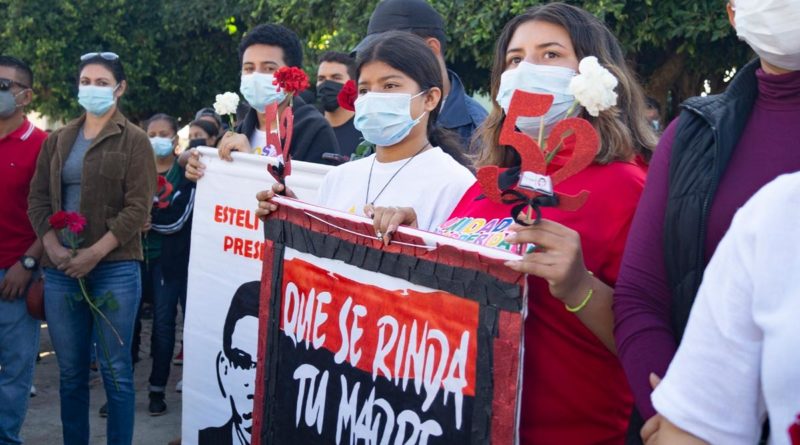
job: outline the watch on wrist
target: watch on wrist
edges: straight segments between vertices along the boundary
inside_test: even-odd
[[[19,260],[23,267],[25,269],[29,271],[33,271],[37,269],[38,267],[38,262],[34,257],[26,255],[23,255]]]

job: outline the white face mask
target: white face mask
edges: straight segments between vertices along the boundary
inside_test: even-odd
[[[280,102],[284,100],[286,96],[285,91],[277,92],[277,86],[273,85],[274,75],[255,72],[241,76],[240,91],[250,105],[258,111],[263,112],[266,106],[276,102]]]
[[[412,99],[422,95],[425,91],[413,95],[404,93],[368,93],[358,98],[355,102],[354,127],[361,132],[366,141],[382,146],[393,146],[406,138],[414,126],[420,122],[425,113],[414,119],[411,115],[410,107]]]
[[[502,74],[499,90],[496,99],[507,115],[513,93],[518,90],[533,93],[554,95],[553,104],[544,117],[545,135],[549,134],[551,128],[559,121],[566,117],[566,113],[572,106],[574,102],[574,96],[569,93],[569,85],[572,78],[577,74],[574,70],[563,67],[532,64],[522,61],[517,68],[508,70]],[[524,133],[537,139],[542,121],[542,117],[519,117],[516,123],[517,128]]]
[[[735,23],[738,37],[745,42],[765,61],[779,68],[796,71],[800,69],[800,1],[794,0],[735,0]]]

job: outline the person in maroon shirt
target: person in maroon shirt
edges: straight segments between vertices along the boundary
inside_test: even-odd
[[[756,191],[779,175],[800,170],[800,72],[789,69],[800,66],[800,43],[783,35],[767,36],[784,46],[782,57],[775,57],[773,45],[763,45],[761,35],[751,34],[749,27],[755,22],[774,24],[781,19],[781,9],[751,10],[752,2],[736,1],[736,9],[729,3],[728,11],[732,26],[736,27],[736,16],[743,18],[736,32],[761,58],[741,68],[724,94],[687,100],[680,116],[666,129],[651,163],[646,186],[631,229],[614,295],[615,334],[619,355],[629,379],[641,417],[649,422],[640,430],[643,421],[632,422],[629,440],[649,440],[657,430],[661,420],[651,404],[651,373],[663,377],[676,351],[705,267],[728,228],[735,213]],[[796,26],[764,26],[776,33],[792,31]],[[781,7],[799,9],[786,1]]]
[[[24,113],[25,107],[31,103],[33,94],[31,89],[33,77],[31,70],[24,62],[13,57],[0,55],[0,202],[4,206],[0,216],[0,369],[0,443],[21,443],[19,432],[25,417],[33,376],[34,360],[38,353],[39,323],[28,314],[25,299],[27,289],[37,269],[42,248],[27,216],[27,197],[38,154],[46,135],[27,120]]]

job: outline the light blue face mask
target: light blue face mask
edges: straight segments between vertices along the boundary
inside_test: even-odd
[[[171,138],[161,137],[151,137],[150,141],[156,156],[161,158],[166,157],[173,154],[173,144]]]
[[[266,74],[255,72],[253,73],[241,76],[240,91],[250,105],[258,111],[263,113],[266,106],[274,103],[283,101],[286,97],[285,92],[277,92],[277,86],[273,84],[274,76],[271,74]]]
[[[78,99],[79,104],[85,108],[87,112],[97,116],[103,116],[115,103],[114,92],[120,84],[115,87],[106,87],[91,85],[83,85],[79,86]]]
[[[555,124],[566,117],[566,113],[572,106],[574,102],[574,96],[569,93],[569,85],[572,78],[577,74],[574,70],[563,67],[532,64],[522,61],[517,68],[508,70],[502,74],[499,90],[496,99],[507,115],[513,93],[519,90],[533,93],[554,95],[553,104],[544,117],[545,137]],[[516,123],[517,129],[537,139],[542,122],[542,117],[519,117]]]
[[[419,123],[425,113],[421,114],[416,120],[412,118],[410,108],[411,100],[423,94],[425,90],[413,96],[405,93],[368,93],[358,98],[355,103],[354,127],[361,132],[365,140],[376,145],[385,147],[394,145],[406,138],[414,126]]]

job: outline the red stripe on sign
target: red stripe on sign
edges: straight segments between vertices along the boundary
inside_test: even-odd
[[[389,290],[376,285],[359,282],[299,259],[284,261],[280,319],[282,333],[293,339],[297,347],[324,348],[334,353],[334,362],[341,363],[345,362],[373,375],[385,377],[404,387],[411,381],[420,392],[420,386],[440,388],[469,396],[475,396],[477,340],[479,306],[477,302],[440,291],[422,292],[411,290]]]

